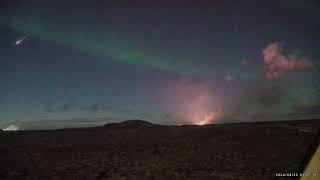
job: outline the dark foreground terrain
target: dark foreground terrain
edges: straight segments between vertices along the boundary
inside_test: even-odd
[[[147,122],[131,121],[119,124],[112,124],[94,128],[36,131],[0,132],[0,179],[95,179],[136,180],[153,179],[162,180],[181,179],[185,180],[208,179],[241,179],[245,180],[282,179],[275,177],[275,173],[294,173],[301,172],[319,142],[319,136],[320,120],[307,120],[303,121],[277,122],[209,125],[203,126],[190,126],[170,127],[153,125]]]

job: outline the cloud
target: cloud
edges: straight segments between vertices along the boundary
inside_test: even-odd
[[[265,72],[265,77],[268,79],[277,79],[281,78],[291,71],[296,71],[308,69],[312,67],[313,67],[313,65],[311,61],[304,57],[300,57],[294,54],[285,54],[283,51],[283,45],[279,42],[274,42],[270,44],[262,51],[262,53],[264,58]]]
[[[110,106],[108,106],[100,104],[94,103],[96,104],[91,104],[86,106],[80,107],[80,110],[85,111],[103,111],[110,110],[113,108]]]
[[[62,105],[57,107],[56,110],[59,112],[65,112],[72,111],[72,110],[74,106],[71,104],[64,104]]]
[[[107,106],[102,104],[95,103],[87,105],[81,106],[80,107],[73,104],[68,103],[60,105],[55,105],[55,104],[51,102],[46,102],[44,106],[46,112],[51,113],[59,113],[68,112],[79,109],[82,111],[88,111],[92,112],[95,111],[104,111],[111,110],[112,108],[111,106]]]
[[[278,42],[270,43],[262,52],[263,56],[263,67],[265,71],[264,74],[257,76],[257,79],[249,80],[242,84],[241,85],[241,89],[238,96],[232,99],[230,104],[227,104],[224,109],[224,113],[223,122],[231,122],[235,120],[253,121],[266,120],[274,120],[281,116],[289,118],[293,115],[298,116],[303,118],[319,116],[319,106],[311,106],[320,94],[315,94],[319,92],[319,82],[314,73],[318,73],[316,71],[318,65],[313,63],[305,57],[301,56],[299,52],[291,53],[285,51],[282,44]],[[283,78],[291,72],[303,71],[312,69],[312,73],[309,73],[302,77],[300,76],[293,76],[289,78]],[[223,79],[228,82],[233,80],[232,74],[226,74]],[[240,65],[244,66],[249,64],[251,64],[244,59],[240,60]],[[304,79],[305,83],[299,82],[300,78]],[[308,105],[308,107],[302,107],[301,104],[304,106]],[[293,108],[295,106],[300,106],[297,108]]]
[[[76,107],[72,104],[66,103],[67,104],[57,105],[56,105],[50,101],[50,102],[45,103],[44,107],[46,112],[51,113],[63,112],[67,112],[71,111]]]

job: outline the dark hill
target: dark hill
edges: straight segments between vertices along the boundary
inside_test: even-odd
[[[115,128],[137,128],[150,127],[161,126],[159,125],[158,125],[151,123],[147,121],[141,120],[125,120],[127,121],[123,121],[119,123],[108,123],[104,125],[104,127]]]

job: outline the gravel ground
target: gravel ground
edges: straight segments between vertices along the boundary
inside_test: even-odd
[[[0,132],[0,179],[80,179],[141,180],[158,180],[181,179],[186,180],[239,179],[248,180],[281,179],[275,176],[276,173],[297,173],[302,171],[310,152],[310,145],[315,144],[315,140],[320,128],[320,120],[306,120],[302,121],[229,124],[223,124],[199,126],[161,126],[130,123],[126,126],[108,126],[91,128],[38,131]]]

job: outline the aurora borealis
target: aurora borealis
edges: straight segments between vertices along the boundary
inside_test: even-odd
[[[0,13],[0,65],[1,101],[0,128],[18,122],[57,120],[67,123],[75,119],[106,119],[114,121],[139,118],[162,124],[200,124],[205,119],[206,123],[287,119],[317,118],[320,114],[319,110],[319,51],[317,39],[320,25],[317,1],[285,1],[256,2],[200,1],[163,1],[159,2],[137,1],[56,1],[46,2],[38,0],[28,1],[10,0],[1,2]]]

